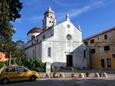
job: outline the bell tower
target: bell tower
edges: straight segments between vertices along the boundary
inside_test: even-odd
[[[56,25],[55,12],[51,9],[50,5],[48,9],[44,14],[43,25],[43,29],[47,29],[52,26],[55,25]]]

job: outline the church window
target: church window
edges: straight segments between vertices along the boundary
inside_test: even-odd
[[[84,50],[84,58],[86,58],[86,50]]]
[[[51,57],[51,47],[48,47],[48,57]]]
[[[67,28],[70,28],[70,25],[68,23]]]
[[[67,36],[67,40],[71,40],[72,38],[72,37],[69,33]]]
[[[37,44],[39,40],[37,38]]]

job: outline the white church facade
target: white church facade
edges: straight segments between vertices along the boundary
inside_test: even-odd
[[[82,32],[80,31],[80,27],[75,27],[71,22],[68,15],[66,15],[66,17],[64,21],[60,23],[57,24],[56,21],[55,12],[49,7],[47,11],[44,14],[43,24],[43,28],[42,29],[37,27],[35,27],[32,29],[27,33],[29,41],[26,44],[25,49],[25,53],[27,58],[37,58],[41,59],[41,61],[45,63],[49,62],[54,67],[69,67],[84,68],[88,68],[89,66],[89,54],[87,46],[83,43],[82,38]]]

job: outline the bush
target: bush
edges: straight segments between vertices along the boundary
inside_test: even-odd
[[[0,62],[0,68],[4,66],[5,64],[5,62],[1,61]]]
[[[32,58],[21,58],[23,59],[19,59],[15,62],[19,65],[24,66],[32,70],[34,70],[40,72],[44,72],[45,70],[45,64],[43,63],[42,62],[40,59]]]

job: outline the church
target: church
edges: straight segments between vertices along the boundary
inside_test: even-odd
[[[35,27],[30,30],[27,34],[28,38],[28,42],[26,44],[25,49],[25,53],[27,58],[39,58],[44,63],[51,63],[51,66],[54,67],[74,67],[84,69],[89,67],[89,50],[85,44],[83,42],[82,37],[82,33],[80,29],[80,26],[77,26],[77,27],[71,22],[68,14],[66,15],[64,20],[60,23],[57,23],[55,13],[50,6],[46,12],[45,10],[43,21],[42,19],[43,25],[43,27],[42,28],[38,27]]]

